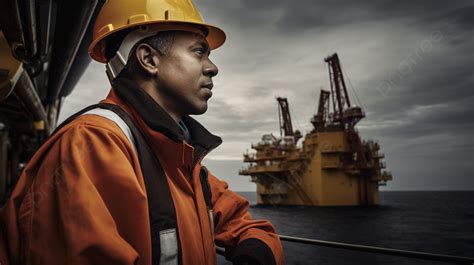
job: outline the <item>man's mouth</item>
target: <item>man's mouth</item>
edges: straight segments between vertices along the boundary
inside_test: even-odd
[[[211,98],[213,93],[212,92],[211,90],[205,87],[203,87],[204,89],[203,88],[203,93],[206,95],[207,99]]]
[[[213,83],[208,83],[206,84],[201,87],[203,90],[207,97],[207,99],[211,98],[213,93],[212,94]]]
[[[209,88],[207,89],[212,90],[213,87],[213,83],[208,83],[202,86],[204,88]]]

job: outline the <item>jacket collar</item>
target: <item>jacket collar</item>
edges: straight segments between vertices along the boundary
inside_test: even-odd
[[[185,140],[185,137],[177,124],[174,120],[151,96],[132,80],[122,77],[115,80],[113,85],[117,95],[139,114],[145,122],[151,129],[162,133],[174,141],[181,142]],[[198,122],[194,119],[188,116],[184,116],[182,120],[189,130],[191,137],[189,143],[193,145],[197,154],[196,158],[199,158],[209,151],[215,148],[222,143],[221,138],[212,134]]]

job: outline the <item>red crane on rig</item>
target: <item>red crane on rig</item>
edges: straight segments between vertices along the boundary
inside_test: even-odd
[[[339,59],[336,53],[324,59],[327,64],[330,78],[330,92],[321,90],[317,114],[310,120],[314,126],[314,130],[319,132],[337,129],[346,131],[347,138],[349,146],[353,155],[345,157],[343,162],[349,167],[353,167],[357,170],[363,170],[367,168],[367,159],[366,151],[360,138],[358,133],[354,127],[366,115],[359,106],[351,106],[350,99],[344,79]],[[330,95],[332,100],[332,104],[330,104]],[[330,106],[332,106],[332,112],[330,112]]]
[[[298,130],[293,131],[293,129],[291,117],[290,113],[289,104],[287,100],[287,98],[277,97],[277,99],[279,106],[279,116],[280,132],[280,136],[283,137],[293,137],[294,139],[295,144],[302,136],[301,132]]]
[[[293,136],[294,134],[292,126],[292,123],[287,98],[277,97],[277,99],[279,106],[279,116],[280,130],[280,134],[286,136]]]

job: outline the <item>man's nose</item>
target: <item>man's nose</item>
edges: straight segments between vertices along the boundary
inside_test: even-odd
[[[211,77],[213,77],[217,75],[218,73],[218,69],[216,65],[210,60],[207,60],[206,64],[204,66],[203,71],[204,75]]]

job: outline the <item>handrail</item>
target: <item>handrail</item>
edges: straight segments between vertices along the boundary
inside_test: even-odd
[[[356,244],[352,244],[329,241],[320,240],[297,237],[281,235],[279,235],[281,240],[286,241],[314,245],[344,249],[357,251],[368,252],[383,254],[387,255],[407,257],[420,259],[454,263],[455,264],[465,264],[474,265],[474,257],[468,257],[448,255],[438,254],[423,252],[403,250],[390,248],[386,248]],[[225,256],[224,255],[225,252],[223,248],[216,247],[217,254]]]

